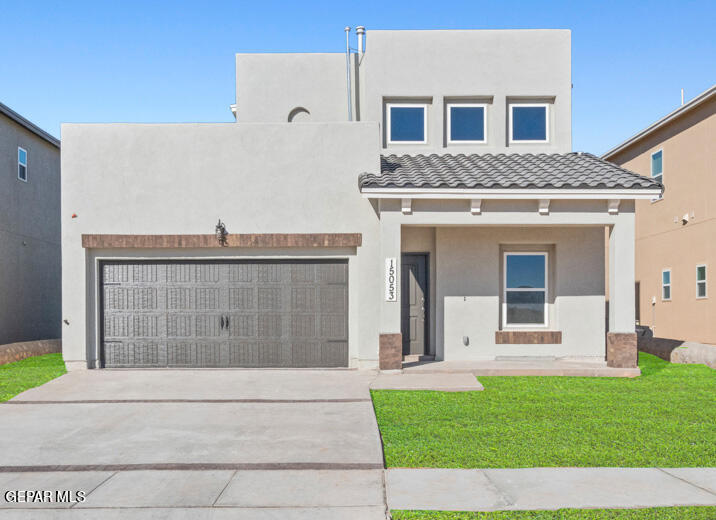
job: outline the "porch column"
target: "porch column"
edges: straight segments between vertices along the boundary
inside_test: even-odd
[[[379,365],[380,370],[390,370],[402,368],[402,350],[400,293],[401,243],[401,226],[399,222],[391,221],[389,215],[383,215],[381,222],[381,271],[383,275],[380,308]],[[393,296],[388,293],[394,291]],[[387,286],[394,283],[392,287]],[[390,270],[394,268],[394,273]]]
[[[608,366],[615,367],[629,368],[637,366],[637,341],[635,331],[635,239],[634,212],[621,212],[616,219],[616,223],[610,228],[609,241],[609,329],[606,340],[607,345],[606,356]]]

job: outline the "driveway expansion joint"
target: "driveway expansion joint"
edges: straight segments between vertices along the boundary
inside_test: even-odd
[[[212,503],[212,507],[216,507],[216,505],[218,501],[226,490],[232,481],[236,476],[239,470],[235,470],[227,480],[227,481]]]
[[[89,497],[92,493],[106,483],[120,472],[116,471],[112,473],[109,476],[103,480],[88,492],[87,493],[86,492],[85,499]],[[70,506],[70,510],[71,509],[73,508],[79,504],[79,502],[76,502]]]

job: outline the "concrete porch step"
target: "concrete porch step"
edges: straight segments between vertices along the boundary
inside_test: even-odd
[[[424,361],[434,361],[436,356],[432,355],[410,354],[412,355],[403,355],[403,363],[412,363]]]
[[[402,369],[405,374],[467,373],[477,376],[561,376],[584,377],[638,377],[641,373],[639,368],[621,368],[609,367],[604,363],[586,362],[548,359],[536,360],[521,359],[523,360],[492,360],[470,361],[426,361],[404,364]]]

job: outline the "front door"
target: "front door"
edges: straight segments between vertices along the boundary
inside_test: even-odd
[[[407,253],[402,255],[401,274],[401,329],[403,345],[403,355],[421,355],[426,354],[427,311],[428,305],[427,298],[428,294],[427,279],[427,255],[419,253]]]

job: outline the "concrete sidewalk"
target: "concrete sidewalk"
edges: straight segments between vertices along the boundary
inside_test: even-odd
[[[459,392],[476,391],[480,391],[484,390],[483,386],[478,381],[475,376],[469,373],[441,373],[409,374],[401,372],[395,373],[389,373],[381,372],[377,376],[370,385],[371,390],[397,390]]]
[[[141,470],[137,471],[84,471],[0,473],[0,518],[7,518],[128,518],[207,518],[272,519],[283,518],[296,520],[311,519],[385,520],[384,470],[258,470],[252,471],[208,470]],[[5,490],[83,490],[87,500],[73,503],[9,503],[4,500]]]
[[[716,468],[540,468],[506,469],[401,469],[386,470],[386,484],[387,502],[390,509],[481,511],[504,510],[549,510],[563,508],[628,508],[711,505],[716,507]]]
[[[88,497],[82,503],[10,503],[0,500],[0,518],[74,519],[115,518],[146,519],[168,518],[195,519],[310,519],[385,520],[387,507],[393,509],[485,511],[496,510],[545,510],[563,508],[626,508],[716,505],[716,468],[529,468],[525,469],[487,469],[289,470],[176,470],[24,472],[0,472],[0,490],[83,490]]]

